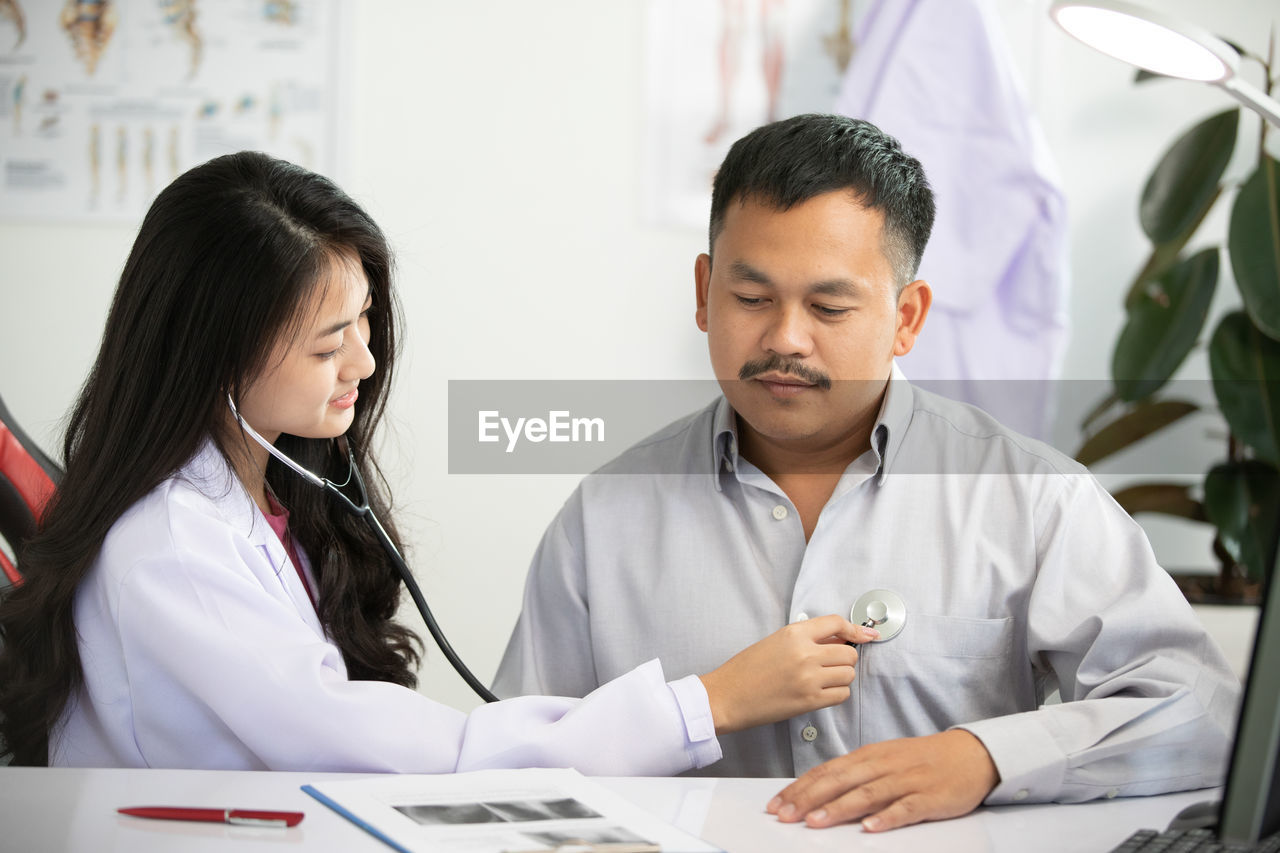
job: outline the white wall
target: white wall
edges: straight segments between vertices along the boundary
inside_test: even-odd
[[[491,676],[516,616],[526,564],[545,526],[577,478],[450,476],[447,472],[445,410],[448,379],[585,378],[708,378],[705,344],[692,322],[692,264],[705,242],[702,231],[649,227],[640,222],[644,0],[475,0],[384,0],[352,5],[348,160],[338,179],[383,225],[397,248],[409,339],[391,411],[392,429],[384,455],[400,500],[401,524],[412,540],[411,561],[454,645],[485,681]],[[1134,88],[1131,70],[1070,41],[1046,19],[1047,0],[999,0],[998,5],[1067,184],[1074,225],[1074,333],[1064,366],[1068,378],[1105,378],[1124,287],[1145,257],[1136,217],[1136,201],[1148,169],[1176,131],[1228,103],[1210,88],[1171,81]],[[132,240],[132,227],[51,225],[0,223],[3,396],[13,411],[47,447],[55,447],[60,421],[92,359],[110,294]],[[1165,0],[1164,7],[1261,52],[1275,5],[1248,0]],[[431,648],[423,681],[429,694],[465,709],[476,701]],[[1203,539],[1173,537],[1172,558],[1208,565]]]

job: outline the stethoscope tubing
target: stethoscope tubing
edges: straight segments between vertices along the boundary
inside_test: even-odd
[[[229,394],[228,402],[235,417],[245,432],[279,461],[309,482],[336,496],[343,507],[353,515],[364,520],[395,567],[434,641],[456,672],[483,701],[490,703],[499,700],[468,668],[450,644],[435,618],[420,588],[399,551],[369,504],[364,481],[354,458],[354,452],[345,436],[338,438],[339,446],[345,450],[348,457],[349,471],[347,483],[336,484],[311,472],[268,442],[242,418]],[[359,504],[353,501],[340,489],[353,481],[360,498]]]
[[[357,506],[338,490],[335,485],[326,480],[325,485],[327,489],[343,497],[344,503],[350,511],[364,518],[397,570],[428,630],[436,644],[457,673],[482,700],[488,703],[498,701],[498,697],[489,690],[470,670],[452,647],[436,620],[419,586],[403,558],[377,517],[368,506],[362,479],[352,460],[352,465],[362,498],[362,506]]]

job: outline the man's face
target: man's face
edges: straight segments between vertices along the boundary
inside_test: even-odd
[[[701,254],[696,265],[698,327],[707,333],[713,371],[747,434],[743,441],[761,441],[795,452],[830,450],[852,440],[864,441],[877,414],[894,356],[909,352],[927,312],[930,296],[925,282],[913,282],[898,295],[892,268],[883,251],[883,214],[861,207],[850,192],[838,191],[823,194],[783,211],[752,201],[731,200],[714,246],[715,260]]]

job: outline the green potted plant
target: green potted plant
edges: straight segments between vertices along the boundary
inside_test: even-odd
[[[1139,212],[1142,228],[1152,244],[1149,259],[1130,285],[1125,299],[1126,321],[1112,351],[1112,392],[1095,406],[1083,423],[1085,439],[1075,457],[1089,466],[1202,410],[1204,404],[1173,396],[1168,385],[1196,347],[1205,345],[1211,303],[1220,281],[1236,283],[1242,305],[1218,318],[1207,339],[1213,398],[1229,430],[1222,456],[1199,483],[1145,481],[1117,491],[1114,496],[1131,514],[1160,513],[1214,526],[1214,550],[1221,567],[1216,576],[1173,574],[1189,600],[1197,602],[1254,602],[1273,562],[1280,539],[1280,163],[1268,151],[1268,134],[1277,132],[1263,121],[1250,174],[1241,184],[1223,179],[1237,145],[1242,109],[1237,107],[1204,119],[1178,138],[1161,157],[1143,189]],[[1185,249],[1219,203],[1231,204],[1224,242],[1189,254]],[[1272,62],[1237,48],[1243,57],[1262,64],[1268,94],[1273,87]],[[1142,71],[1139,82],[1155,76]]]

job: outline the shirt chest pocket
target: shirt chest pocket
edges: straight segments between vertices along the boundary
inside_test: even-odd
[[[901,633],[891,640],[864,648],[857,678],[863,679],[863,712],[870,718],[878,717],[911,734],[928,734],[957,724],[1021,710],[1027,675],[1014,666],[1014,618],[980,619],[910,613]]]
[[[917,614],[908,615],[902,631],[892,640],[882,645],[886,648],[892,647],[902,652],[946,658],[975,659],[1007,658],[1012,651],[1013,629],[1013,618],[983,619]]]

